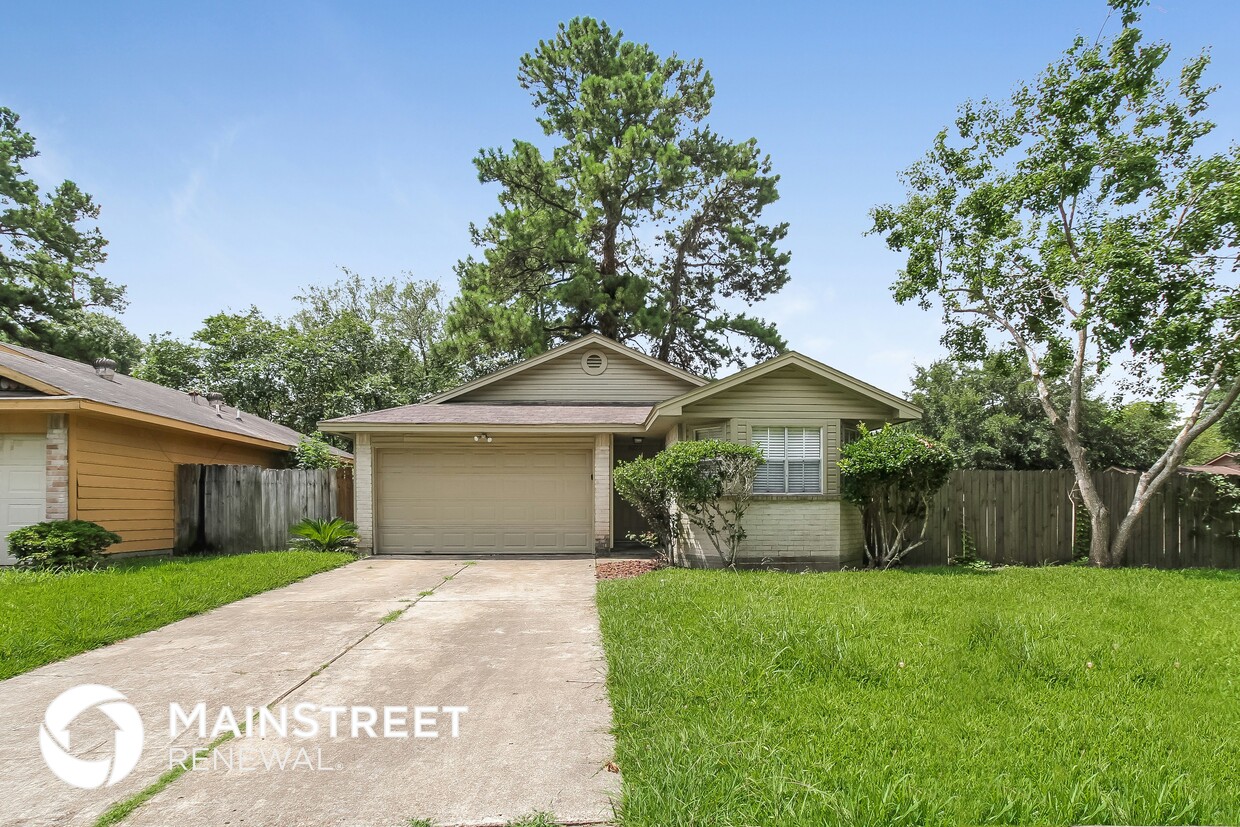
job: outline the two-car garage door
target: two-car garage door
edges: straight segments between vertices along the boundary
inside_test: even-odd
[[[486,443],[460,446],[378,447],[375,452],[375,550],[381,553],[579,553],[592,551],[592,451],[588,446],[507,446]]]

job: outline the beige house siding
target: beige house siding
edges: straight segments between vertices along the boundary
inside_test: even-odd
[[[737,565],[791,568],[836,568],[860,565],[863,547],[860,513],[854,506],[841,501],[838,466],[841,424],[862,421],[879,424],[893,417],[895,411],[881,403],[826,380],[796,366],[791,365],[684,407],[678,438],[692,439],[697,429],[723,423],[727,439],[750,445],[752,428],[766,426],[819,427],[823,435],[823,495],[813,496],[789,495],[757,495],[745,518],[746,540],[738,556]],[[713,567],[723,564],[708,540],[692,535],[681,550],[688,565]]]
[[[803,419],[844,419],[881,421],[895,416],[892,408],[827,381],[798,367],[791,365],[684,407],[684,416],[696,419]]]
[[[858,567],[864,563],[864,538],[862,516],[861,510],[852,504],[845,502],[841,502],[840,539],[839,538],[840,550],[839,560],[841,566]]]
[[[860,516],[856,508],[835,498],[819,497],[755,497],[743,521],[748,536],[739,550],[736,563],[740,567],[766,567],[792,569],[836,569],[860,564]],[[682,562],[692,567],[717,568],[723,565],[722,559],[703,532],[691,528],[681,550]]]
[[[751,429],[755,426],[778,426],[817,427],[823,430],[824,476],[823,494],[836,497],[840,494],[838,466],[841,424],[863,421],[879,425],[893,416],[893,410],[873,400],[823,379],[796,366],[789,366],[685,407],[683,412],[682,437],[692,438],[693,430],[724,420],[726,439],[749,445]]]
[[[370,434],[358,433],[354,441],[354,501],[355,521],[358,528],[358,551],[364,553],[371,553],[374,547],[373,494],[374,487],[373,480],[374,473],[372,444]]]
[[[568,353],[453,398],[442,404],[463,403],[529,401],[542,402],[600,402],[655,403],[683,393],[695,387],[691,382],[618,353],[592,347]],[[596,376],[586,372],[582,360],[591,354],[600,354],[606,359],[606,368]]]

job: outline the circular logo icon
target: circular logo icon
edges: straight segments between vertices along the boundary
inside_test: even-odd
[[[78,788],[91,789],[114,785],[126,777],[135,767],[142,751],[144,736],[142,721],[135,707],[128,703],[124,695],[108,686],[97,684],[83,684],[65,691],[49,704],[40,731],[40,748],[47,766],[60,779]],[[114,748],[112,756],[91,759],[79,758],[69,754],[70,742],[69,726],[82,713],[95,708],[106,715],[116,727]]]

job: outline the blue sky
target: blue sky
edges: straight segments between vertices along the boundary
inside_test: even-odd
[[[903,392],[914,361],[926,363],[938,354],[938,316],[894,304],[887,289],[901,261],[866,231],[870,206],[901,197],[895,174],[919,156],[963,99],[1004,93],[1045,66],[1080,32],[1093,39],[1107,12],[1102,1],[974,2],[805,3],[461,3],[430,6],[389,3],[27,3],[5,9],[5,48],[0,53],[0,103],[16,110],[44,153],[30,168],[43,184],[70,177],[97,198],[111,255],[103,273],[130,289],[125,322],[141,336],[166,331],[188,337],[210,312],[255,304],[268,313],[288,313],[299,286],[334,280],[339,265],[376,277],[407,271],[454,288],[453,263],[470,252],[468,226],[495,211],[495,191],[478,184],[471,161],[478,148],[539,136],[527,95],[514,81],[518,58],[573,15],[596,15],[660,52],[703,58],[718,87],[711,125],[730,138],[756,137],[783,178],[772,218],[791,222],[792,283],[759,311],[777,322],[792,347],[883,387]],[[1164,0],[1145,12],[1146,35],[1171,40],[1175,64],[1206,45],[1212,47],[1211,81],[1222,85],[1211,110],[1224,139],[1240,138],[1240,3]]]

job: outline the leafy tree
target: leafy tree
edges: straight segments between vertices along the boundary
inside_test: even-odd
[[[980,361],[939,360],[926,367],[916,367],[911,398],[925,413],[912,427],[948,447],[965,468],[1032,470],[1070,467],[1069,458],[1043,411],[1025,356],[1011,351],[988,352]],[[1087,377],[1087,387],[1082,403],[1085,411],[1083,441],[1091,467],[1146,468],[1157,459],[1174,436],[1175,406],[1141,401],[1124,404],[1096,393],[1094,377]],[[1053,397],[1061,404],[1069,393],[1063,382],[1053,383]]]
[[[459,263],[460,294],[451,307],[450,330],[462,352],[510,360],[538,353],[555,344],[593,331],[642,348],[674,365],[707,373],[782,351],[786,345],[772,324],[729,308],[759,302],[786,284],[789,255],[780,249],[787,225],[762,223],[762,210],[778,198],[777,178],[754,140],[730,142],[704,126],[715,90],[702,61],[660,56],[599,21],[580,17],[560,26],[557,34],[521,59],[518,78],[540,111],[538,122],[553,145],[545,152],[532,142],[516,140],[511,150],[484,149],[475,160],[481,182],[499,184],[501,211],[471,233],[482,254]]]
[[[289,319],[268,318],[253,306],[243,313],[220,313],[208,317],[189,343],[167,336],[151,338],[137,376],[184,390],[219,391],[228,404],[307,433],[314,432],[322,419],[407,404],[448,387],[456,381],[455,364],[445,353],[443,315],[437,284],[406,279],[366,280],[348,271],[336,284],[312,287],[298,298],[302,308]]]
[[[132,372],[135,377],[168,387],[186,391],[193,390],[204,391],[203,364],[204,354],[201,346],[175,339],[168,331],[158,336],[152,335],[143,346],[141,359]]]
[[[860,439],[842,446],[840,464],[842,497],[862,509],[865,540],[865,559],[867,567],[885,569],[897,563],[910,552],[924,544],[929,501],[945,483],[954,465],[954,457],[948,449],[907,429],[887,425],[879,431],[868,431],[862,423]]]
[[[341,463],[340,458],[331,452],[332,446],[324,440],[321,433],[316,431],[309,435],[303,435],[292,451],[294,468],[303,469],[327,469],[339,467]]]
[[[1184,458],[1184,464],[1192,466],[1203,464],[1233,450],[1235,446],[1225,437],[1221,427],[1221,423],[1217,423],[1200,435],[1189,448]]]
[[[97,311],[75,311],[64,315],[64,319],[47,324],[44,342],[47,351],[63,357],[89,363],[100,357],[109,357],[117,362],[117,370],[128,375],[140,360],[143,347],[141,339],[128,330],[120,320],[111,314]]]
[[[37,155],[34,137],[20,128],[18,114],[0,106],[0,339],[71,358],[83,357],[75,348],[80,343],[65,333],[83,319],[82,312],[92,308],[119,310],[124,308],[124,289],[98,275],[95,269],[106,260],[105,241],[97,227],[88,225],[99,216],[99,206],[72,181],[64,181],[48,194],[42,194],[21,164]],[[121,361],[131,353],[110,354]],[[94,323],[99,317],[87,317]]]
[[[1174,83],[1161,72],[1171,50],[1165,43],[1144,44],[1137,28],[1139,0],[1113,0],[1123,27],[1108,43],[1078,40],[1032,84],[1020,84],[1006,102],[976,101],[962,106],[952,138],[944,129],[925,158],[905,172],[906,202],[874,209],[874,230],[908,259],[893,289],[897,300],[941,305],[947,327],[943,341],[959,356],[977,356],[991,335],[1005,338],[1026,356],[1044,414],[1067,453],[1091,521],[1090,560],[1095,565],[1120,565],[1131,530],[1151,497],[1177,469],[1191,443],[1224,415],[1240,394],[1240,296],[1235,279],[1240,207],[1240,149],[1207,155],[1197,145],[1214,127],[1204,116],[1211,90],[1201,83],[1209,59],[1203,54],[1187,62]],[[1090,413],[1085,403],[1088,370],[1103,371],[1122,366],[1128,389],[1163,400],[1187,390],[1192,400],[1163,452],[1139,478],[1135,495],[1112,534],[1109,510],[1094,486],[1085,439]],[[1058,380],[1067,386],[1066,400],[1055,397]]]
[[[1236,404],[1231,407],[1226,412],[1210,430],[1216,430],[1220,442],[1224,447],[1223,452],[1240,450],[1240,404]],[[1210,400],[1210,404],[1217,406],[1223,395],[1221,390],[1216,390]]]

